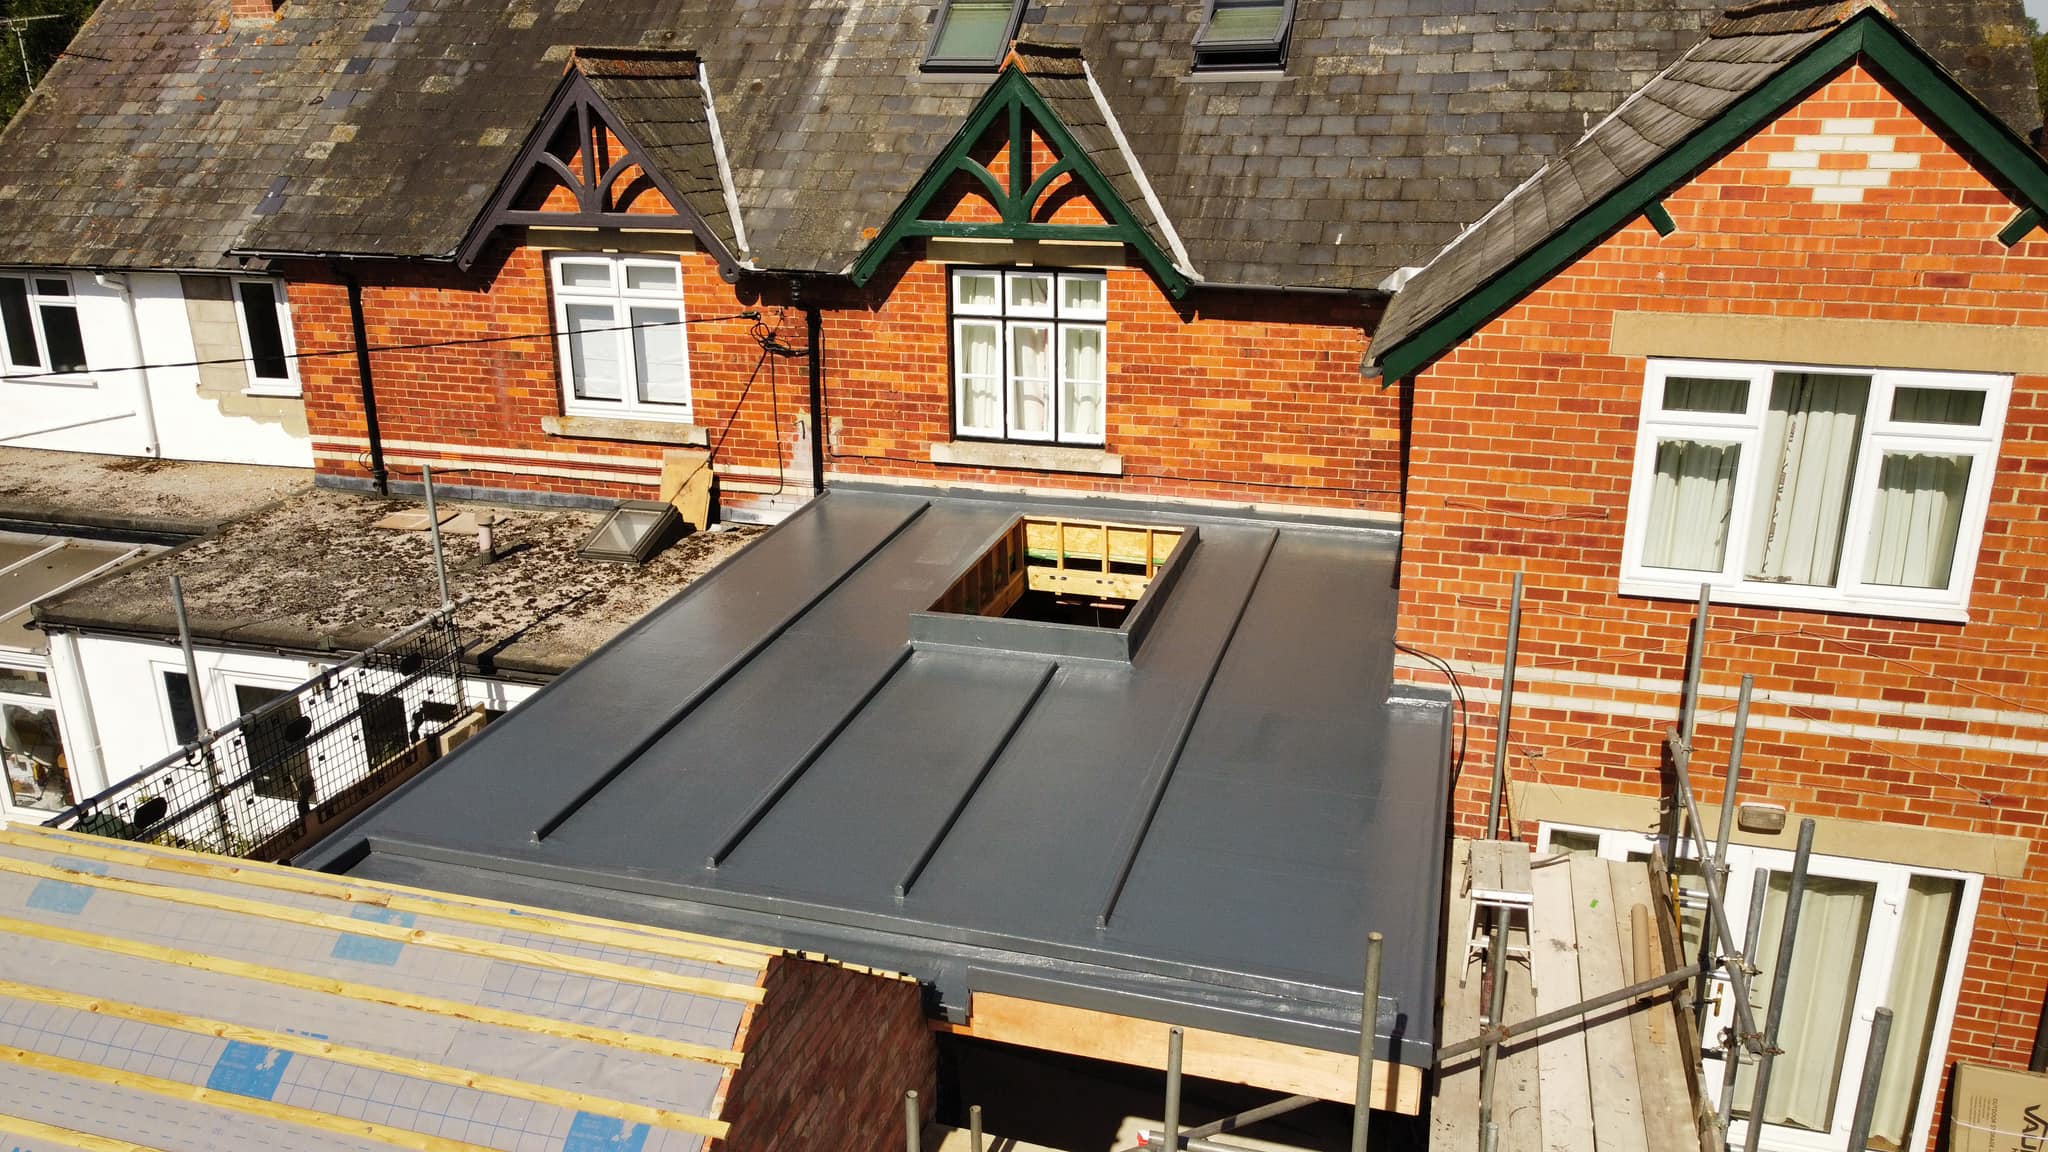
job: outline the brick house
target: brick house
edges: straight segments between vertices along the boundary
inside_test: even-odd
[[[2015,4],[1757,5],[1714,24],[1711,2],[1610,4],[1598,12],[1389,15],[1349,0],[1257,4],[1249,33],[1216,32],[1215,0],[1179,0],[1148,21],[1090,2],[558,6],[109,1],[0,145],[9,266],[178,276],[188,262],[282,285],[311,454],[323,484],[404,489],[428,463],[466,494],[573,504],[655,494],[665,470],[713,468],[729,513],[778,518],[829,481],[1314,513],[1400,526],[1399,641],[1455,670],[1476,733],[1497,698],[1507,576],[1529,574],[1512,816],[1543,847],[1620,856],[1646,848],[1693,597],[1715,585],[1704,693],[1726,711],[1742,674],[1757,676],[1745,795],[1820,820],[1825,906],[1854,946],[1799,978],[1847,989],[1810,1027],[1771,1146],[1811,1149],[1842,1128],[1863,1012],[1893,991],[1919,1004],[1880,1130],[1887,1147],[1925,1147],[1947,1059],[2021,1061],[2048,971],[2029,933],[2048,910],[2031,850],[2042,748],[2030,457],[2041,167],[2016,134],[2037,120]],[[49,191],[51,148],[141,157],[224,150],[119,176],[213,222],[184,255],[55,242],[108,229]],[[1737,890],[1783,866],[1786,835],[1745,831]],[[1475,826],[1487,753],[1467,755],[1454,814]],[[124,107],[141,58],[173,124]],[[1726,717],[1709,709],[1700,772],[1726,754]],[[208,142],[229,115],[276,132]],[[1758,483],[1765,453],[1806,488]],[[1804,460],[1807,425],[1839,454]],[[1402,660],[1399,676],[1434,688],[1434,670]]]
[[[1873,1007],[1896,1013],[1873,1146],[1925,1148],[1949,1059],[2019,1064],[2034,1040],[2048,961],[2037,940],[2048,876],[2034,852],[2047,757],[2039,550],[2048,497],[2042,486],[2040,300],[2048,249],[2038,227],[2048,176],[2038,155],[1949,79],[1876,5],[1750,5],[1710,29],[1709,38],[1417,272],[1391,303],[1371,355],[1411,405],[1400,600],[1402,643],[1448,661],[1471,704],[1472,732],[1489,731],[1499,705],[1511,575],[1528,580],[1507,771],[1519,832],[1551,848],[1622,857],[1645,850],[1659,819],[1660,744],[1674,720],[1700,586],[1712,586],[1696,784],[1719,797],[1741,679],[1754,677],[1740,799],[1791,816],[1780,832],[1744,813],[1727,888],[1739,920],[1760,874],[1772,875],[1764,939],[1775,939],[1797,821],[1817,819],[1815,877],[1800,924],[1809,937],[1788,977],[1807,1009],[1787,1033],[1767,1113],[1767,1147],[1834,1147],[1846,1132]],[[1482,826],[1492,742],[1477,742],[1455,802],[1461,827]],[[1405,674],[1441,683],[1440,672],[1414,659]]]

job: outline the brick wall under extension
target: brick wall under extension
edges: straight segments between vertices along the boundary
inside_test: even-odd
[[[743,1063],[728,1080],[719,1117],[732,1126],[726,1138],[711,1145],[718,1152],[791,1152],[830,1149],[840,1152],[893,1152],[905,1146],[903,1093],[916,1089],[928,1122],[936,1093],[936,1047],[923,1012],[920,986],[915,981],[847,968],[828,962],[786,955],[774,958],[763,976],[764,1001],[750,1009],[739,1040]]]
[[[2039,231],[2010,251],[1995,239],[2018,205],[1867,72],[1852,68],[1665,199],[1679,231],[1664,238],[1640,217],[1510,308],[1418,377],[1401,581],[1401,641],[1454,661],[1463,671],[1473,737],[1455,807],[1464,832],[1482,821],[1511,574],[1528,576],[1509,776],[1517,783],[1646,796],[1658,791],[1658,740],[1676,716],[1692,604],[1620,595],[1616,590],[1647,360],[1610,346],[1620,312],[1907,321],[2000,329],[2048,325],[2048,240]],[[1885,828],[2019,837],[2019,874],[1986,878],[1947,1057],[2024,1066],[2048,975],[2048,861],[2023,847],[2048,825],[2048,652],[2042,558],[2048,539],[2048,376],[2016,378],[1966,624],[1757,608],[1717,607],[1707,636],[1697,792],[1718,797],[1739,676],[1754,673],[1758,697],[1744,758],[1744,798],[1785,804],[1792,815],[1858,821],[1872,843]],[[1858,349],[1828,348],[1809,357],[1855,364]],[[1753,352],[1732,346],[1717,355],[1740,360]],[[1414,664],[1403,675],[1442,682]]]

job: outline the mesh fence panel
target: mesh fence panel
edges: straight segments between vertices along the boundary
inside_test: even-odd
[[[256,859],[282,859],[311,843],[377,795],[433,758],[436,735],[457,721],[468,707],[463,695],[460,639],[451,616],[436,614],[306,683],[259,701],[264,690],[241,689],[239,704],[250,709],[232,722],[46,822],[50,827]]]

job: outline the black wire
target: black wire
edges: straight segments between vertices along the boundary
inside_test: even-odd
[[[1459,717],[1459,737],[1455,753],[1451,788],[1453,796],[1461,778],[1469,742],[1469,718],[1467,701],[1460,681],[1452,665],[1444,658],[1396,641],[1396,649],[1421,659],[1446,676],[1455,699]]]
[[[250,356],[174,362],[149,363],[115,368],[105,367],[52,370],[0,375],[0,381],[42,380],[56,377],[251,363],[257,358]],[[571,334],[566,328],[493,336],[370,346],[365,350],[368,354],[471,346],[550,339]],[[630,331],[747,319],[761,327],[761,313],[749,309],[737,314],[574,330],[576,334]],[[346,347],[285,354],[282,359],[297,360],[357,355],[357,348],[352,344]]]

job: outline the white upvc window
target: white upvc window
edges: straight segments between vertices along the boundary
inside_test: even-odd
[[[1105,443],[1107,279],[1103,273],[958,268],[951,273],[954,432],[964,438],[1089,445]]]
[[[1723,602],[1955,621],[1964,620],[1986,515],[2011,383],[2010,376],[1703,361],[1651,360],[1644,394],[1620,581],[1623,594],[1693,598],[1706,582]]]
[[[71,278],[67,273],[23,273],[0,273],[0,355],[9,376],[49,372],[59,382],[84,383],[74,376],[87,368],[83,331]]]
[[[0,770],[5,772],[5,792],[0,794],[0,812],[14,812],[36,822],[71,806],[76,800],[58,709],[51,693],[51,682],[47,669],[40,665],[0,663]]]
[[[273,278],[235,278],[234,283],[238,324],[249,382],[245,391],[251,395],[296,397],[302,394],[285,283]]]
[[[565,254],[550,261],[565,413],[685,421],[693,418],[680,262],[663,257]]]
[[[1840,1152],[1850,1132],[1875,1008],[1890,1007],[1894,1020],[1868,1147],[1881,1152],[1926,1148],[1983,880],[1976,874],[1814,854],[1785,978],[1786,1008],[1759,1144],[1769,1152]],[[1731,844],[1725,894],[1731,929],[1761,971],[1750,979],[1753,1014],[1763,1021],[1779,965],[1778,952],[1794,854],[1781,850]],[[1612,860],[1648,859],[1652,838],[1637,832],[1544,823],[1538,833],[1538,853],[1584,853]],[[1717,1094],[1723,1082],[1723,1040],[1735,1023],[1731,988],[1722,971],[1710,990],[1704,1082]],[[1686,956],[1696,956],[1708,916],[1698,862],[1687,860],[1677,866]],[[1745,1061],[1735,1087],[1729,1146],[1742,1140],[1754,1094],[1754,1061]],[[1758,874],[1766,877],[1764,914],[1756,948],[1743,941]]]

